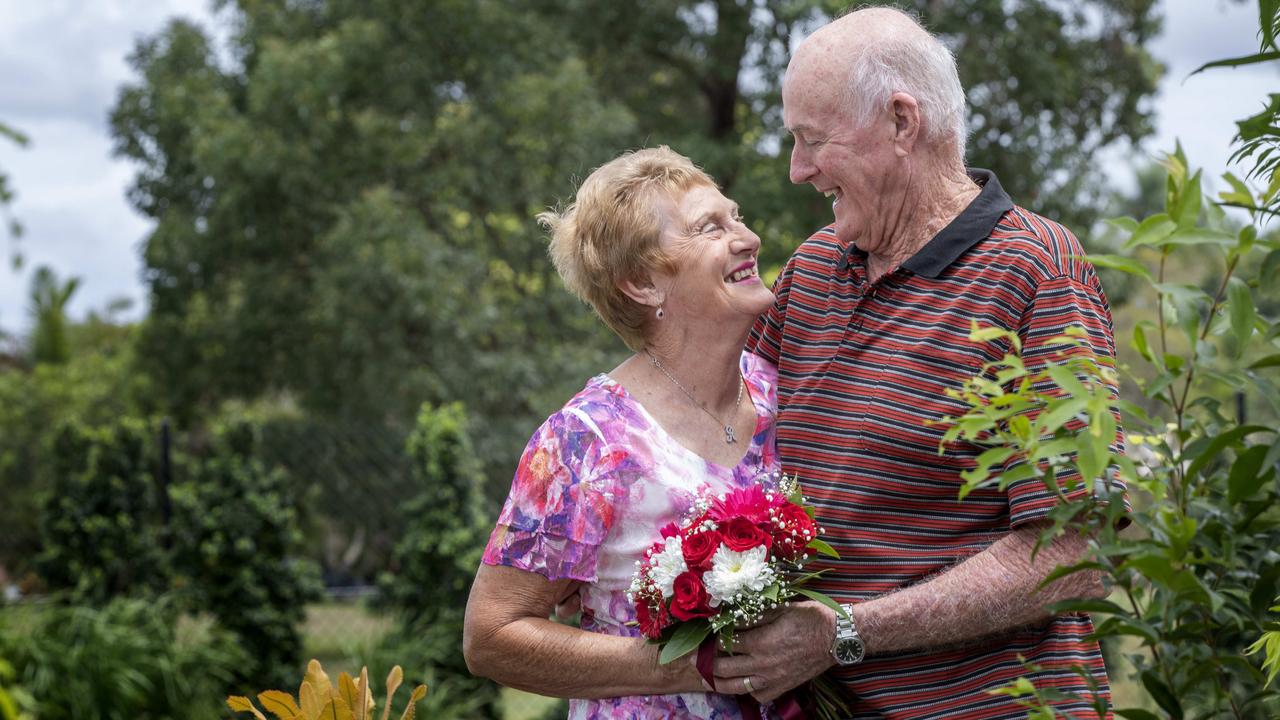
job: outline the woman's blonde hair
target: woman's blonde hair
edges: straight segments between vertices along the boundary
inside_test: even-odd
[[[626,153],[594,170],[578,188],[575,200],[561,212],[542,212],[537,219],[550,233],[550,251],[555,267],[572,293],[592,306],[601,319],[633,350],[638,351],[646,346],[646,329],[652,315],[652,309],[631,299],[618,288],[623,280],[639,280],[654,270],[675,272],[674,264],[659,247],[663,221],[662,199],[677,200],[682,193],[697,185],[716,186],[713,180],[687,158],[665,146]]]

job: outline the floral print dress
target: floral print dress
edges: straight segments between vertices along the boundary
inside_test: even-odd
[[[732,469],[706,460],[672,439],[624,388],[604,374],[593,377],[582,390],[540,427],[528,444],[517,469],[512,488],[484,554],[483,562],[536,572],[552,580],[571,578],[582,581],[582,629],[617,636],[640,637],[634,608],[627,600],[627,590],[644,551],[661,538],[660,528],[683,517],[699,495],[720,495],[731,489],[762,482],[771,483],[779,467],[775,437],[776,369],[764,359],[744,352],[740,366],[758,419],[744,458]],[[721,720],[741,718],[734,697],[703,692],[570,701],[571,720],[674,717]]]

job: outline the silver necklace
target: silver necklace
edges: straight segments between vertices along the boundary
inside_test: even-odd
[[[659,370],[700,409],[723,427],[726,444],[734,444],[736,440],[734,428],[731,423],[727,423],[713,413],[687,389],[661,364],[653,353],[646,348],[644,351],[649,358],[652,365]],[[734,411],[740,406],[745,384],[739,369],[739,379],[737,396],[735,402]]]

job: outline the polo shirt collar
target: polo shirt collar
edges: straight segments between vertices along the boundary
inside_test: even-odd
[[[935,279],[962,255],[981,240],[989,236],[1003,215],[1013,208],[1013,203],[992,171],[976,168],[968,168],[969,177],[981,186],[980,194],[950,223],[937,234],[917,253],[902,263],[900,267],[915,274]],[[856,255],[865,260],[865,254],[851,244],[841,263],[841,269],[847,268],[850,260]]]
[[[902,263],[901,267],[915,274],[935,279],[962,255],[981,240],[989,236],[1005,213],[1013,208],[1013,202],[1001,186],[994,173],[986,169],[970,168],[967,174],[982,188],[978,196],[955,218],[914,255]]]

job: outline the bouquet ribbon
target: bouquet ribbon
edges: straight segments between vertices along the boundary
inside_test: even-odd
[[[705,639],[698,648],[696,662],[696,669],[708,686],[715,688],[714,662],[717,654],[716,647],[716,637],[713,633]],[[807,720],[808,716],[800,700],[801,690],[797,688],[785,693],[774,702],[774,709],[783,720]],[[749,694],[735,695],[744,720],[750,720],[762,717],[760,703]]]

